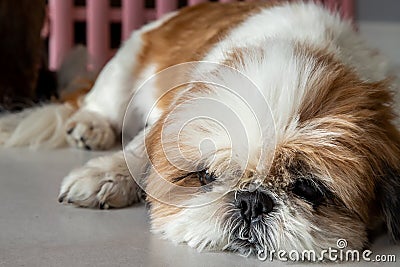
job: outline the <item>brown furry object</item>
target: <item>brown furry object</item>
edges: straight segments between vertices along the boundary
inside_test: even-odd
[[[2,61],[0,65],[0,109],[16,109],[22,104],[26,104],[35,99],[35,88],[37,81],[40,64],[40,55],[42,44],[40,34],[45,14],[45,0],[0,0],[0,57]]]

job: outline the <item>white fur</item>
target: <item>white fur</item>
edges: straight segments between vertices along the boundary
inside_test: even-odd
[[[18,113],[7,114],[0,116],[0,145],[7,147],[26,146],[33,148],[53,148],[63,146],[66,144],[65,135],[65,124],[70,115],[74,112],[74,109],[70,106],[66,104],[52,104],[34,108],[27,109]]]
[[[315,64],[313,60],[304,55],[295,55],[294,51],[297,44],[304,43],[312,47],[326,49],[335,55],[338,59],[357,71],[361,78],[367,81],[377,81],[386,77],[386,64],[380,55],[369,49],[363,41],[354,31],[350,22],[341,20],[339,15],[329,13],[323,8],[314,4],[294,3],[266,9],[246,20],[212,48],[203,60],[211,62],[223,63],[229,54],[238,48],[254,48],[254,55],[246,53],[243,65],[239,66],[237,70],[255,84],[260,93],[256,93],[239,74],[220,67],[215,68],[220,71],[214,78],[206,68],[199,68],[203,75],[203,80],[226,86],[245,100],[240,100],[230,92],[219,89],[207,97],[213,98],[231,108],[231,116],[238,116],[249,138],[245,139],[249,142],[247,151],[235,151],[239,154],[256,155],[262,148],[272,150],[277,143],[292,134],[289,130],[296,128],[299,109],[304,99],[311,87],[306,85],[312,83],[324,75],[324,68],[316,70],[320,73],[312,73]],[[260,105],[266,103],[270,106],[272,118],[267,115],[260,116]],[[214,127],[210,132],[215,132],[216,141],[223,137],[218,133],[219,129]],[[204,126],[205,120],[198,120],[198,127]],[[189,136],[195,135],[199,131],[194,128]],[[231,137],[237,135],[237,131],[230,131]],[[181,112],[186,115],[192,110],[188,109]],[[225,144],[230,145],[231,140],[225,138]],[[257,167],[257,162],[250,162],[246,163]],[[250,104],[251,110],[246,109],[245,104]],[[265,102],[258,99],[261,94],[264,98]],[[218,107],[214,107],[214,112],[217,113]],[[255,159],[262,160],[259,154]],[[259,48],[262,52],[262,58],[260,58]],[[270,130],[275,127],[275,133]],[[251,115],[250,111],[256,112]]]
[[[294,129],[297,122],[299,108],[309,88],[305,85],[313,82],[311,78],[316,79],[325,72],[322,68],[319,74],[311,74],[315,62],[304,56],[295,56],[294,51],[296,44],[302,43],[319,48],[326,48],[340,60],[356,70],[361,77],[368,81],[376,81],[385,78],[386,72],[386,64],[380,55],[369,49],[359,36],[355,34],[350,22],[342,21],[337,14],[331,14],[321,7],[313,4],[293,3],[266,9],[251,17],[236,28],[210,51],[204,60],[221,63],[225,61],[229,52],[242,47],[255,49],[255,54],[246,56],[244,65],[237,69],[255,83],[271,109],[276,131],[276,141],[282,140],[284,136],[288,134],[287,129]],[[243,84],[243,80],[231,79],[230,83],[225,79],[221,84],[228,84],[242,96],[246,95],[237,84]],[[221,95],[219,100],[223,103],[227,103],[227,96]],[[264,121],[262,126],[272,126],[271,121]],[[242,120],[248,122],[255,119],[250,116]],[[264,58],[260,58],[257,49],[261,49]],[[244,125],[246,130],[251,131],[254,127]],[[261,138],[253,138],[255,145]],[[220,77],[227,77],[223,72]],[[264,137],[270,137],[264,133]],[[234,110],[239,108],[235,105]]]
[[[141,86],[144,81],[155,72],[155,68],[148,67],[148,70],[141,70],[138,78],[133,75],[137,63],[135,59],[139,54],[142,44],[142,40],[141,35],[161,25],[166,21],[173,17],[176,13],[171,13],[161,19],[151,23],[138,30],[133,32],[131,36],[118,51],[117,53],[103,69],[90,93],[86,96],[82,109],[94,112],[99,114],[109,121],[114,128],[119,132],[121,130],[123,118],[128,104],[137,88]],[[152,98],[145,92],[143,100],[136,103],[141,111],[140,105],[145,105],[149,102],[146,98]],[[141,123],[143,123],[146,117],[143,117]]]
[[[341,20],[339,15],[330,13],[322,7],[314,4],[292,3],[265,9],[261,12],[249,18],[236,28],[210,51],[204,60],[215,62],[224,62],[226,52],[230,51],[234,48],[241,47],[260,46],[266,39],[279,40],[285,40],[292,43],[297,42],[304,42],[321,47],[327,47],[349,65],[357,69],[360,75],[366,79],[379,80],[385,77],[387,73],[387,67],[383,58],[373,50],[371,50],[359,36],[355,34],[350,21],[345,21]]]
[[[183,243],[187,243],[188,245],[201,251],[205,249],[220,250],[227,244],[227,236],[224,236],[222,221],[220,216],[212,216],[217,214],[220,215],[222,210],[220,201],[202,206],[185,209],[175,214],[165,218],[153,217],[153,225],[161,225],[161,227],[151,228],[154,233],[162,234],[164,238],[171,240],[176,244]],[[202,196],[199,196],[201,202],[205,202],[214,197],[206,195]],[[191,201],[184,204],[191,205],[198,201]],[[229,211],[229,207],[225,207],[225,211]],[[203,222],[200,224],[197,222]]]

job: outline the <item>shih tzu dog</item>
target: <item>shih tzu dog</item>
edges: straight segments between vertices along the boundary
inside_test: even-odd
[[[350,249],[362,249],[369,245],[369,233],[384,225],[394,240],[400,239],[400,134],[395,126],[390,83],[380,56],[366,46],[349,22],[313,3],[253,2],[238,2],[229,4],[207,3],[182,9],[135,31],[101,72],[92,90],[79,101],[75,96],[67,97],[63,103],[50,105],[2,117],[0,121],[0,141],[4,146],[33,145],[52,147],[67,143],[74,147],[98,150],[112,147],[122,132],[124,150],[108,156],[93,159],[84,166],[71,172],[62,183],[58,201],[91,208],[119,208],[131,205],[145,198],[149,205],[152,230],[177,243],[184,243],[199,249],[228,250],[247,255],[280,250],[309,250],[319,251],[336,246],[337,239],[346,239]]]

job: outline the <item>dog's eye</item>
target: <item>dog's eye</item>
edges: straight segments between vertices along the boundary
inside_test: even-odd
[[[307,179],[301,178],[296,180],[292,188],[292,192],[296,195],[311,203],[315,205],[317,205],[323,201],[325,195],[325,191],[323,185],[311,179]]]
[[[197,173],[197,176],[202,186],[205,185],[206,185],[216,180],[216,175],[215,177],[214,173],[210,173],[208,170],[204,170]]]

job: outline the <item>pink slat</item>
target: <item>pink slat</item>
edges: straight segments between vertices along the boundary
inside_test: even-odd
[[[84,22],[86,21],[86,8],[82,7],[76,7],[74,10],[74,14],[73,16],[75,21],[79,21]],[[122,14],[121,9],[115,8],[111,8],[109,16],[110,22],[114,22],[117,23],[121,22],[121,18]],[[153,9],[145,9],[141,12],[144,12],[144,22],[140,26],[144,24],[145,22],[155,20],[156,18],[156,11]]]
[[[71,48],[73,43],[73,30],[72,9],[73,5],[72,0],[65,0],[61,1],[57,0],[49,0],[50,22],[49,50],[49,67],[52,71],[58,69],[62,62],[65,56]]]
[[[156,9],[144,9],[144,0],[122,0],[122,9],[109,7],[108,0],[87,0],[87,8],[83,7],[73,7],[73,0],[49,0],[50,33],[49,38],[49,65],[50,69],[54,70],[58,69],[63,59],[73,45],[73,21],[87,21],[87,26],[88,48],[90,59],[88,67],[93,70],[99,70],[105,63],[108,59],[111,52],[109,48],[109,22],[122,22],[122,39],[124,40],[129,37],[131,31],[138,28],[147,21],[153,20],[177,8],[177,0],[156,0]],[[354,0],[314,0],[312,1],[324,3],[330,10],[336,10],[339,8],[343,17],[350,19],[354,19]],[[207,0],[188,0],[188,5],[192,5],[207,2]],[[233,2],[236,0],[218,0],[221,2]],[[258,1],[256,0],[244,0],[247,1]]]
[[[157,18],[159,18],[163,15],[167,13],[177,9],[178,5],[177,4],[177,0],[156,0],[156,14]]]
[[[87,12],[85,7],[75,7],[73,12],[73,17],[75,21],[86,22],[87,18]],[[122,13],[120,8],[111,8],[109,11],[109,18],[110,22],[120,23],[122,21],[121,16],[122,18]]]
[[[208,2],[208,0],[188,0],[188,5],[190,6],[206,2]]]
[[[355,5],[354,0],[342,0],[341,7],[341,13],[344,18],[349,19],[354,19],[354,15]]]
[[[235,2],[235,0],[219,0],[219,2],[224,3]]]
[[[104,65],[108,59],[110,54],[109,47],[110,40],[109,35],[110,37],[109,18],[109,0],[87,0],[87,36],[88,40],[87,41],[89,57],[89,61],[88,68],[93,71],[99,71]]]
[[[123,0],[122,3],[122,40],[126,40],[130,35],[132,31],[140,27],[145,21],[145,11],[144,13],[145,5],[144,0],[134,0],[136,1],[128,0]]]

